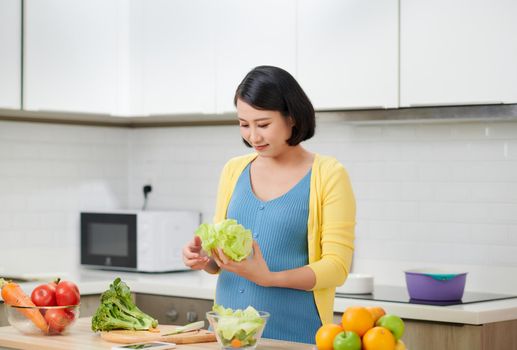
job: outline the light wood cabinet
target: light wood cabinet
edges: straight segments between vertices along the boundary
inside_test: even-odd
[[[81,296],[80,307],[80,317],[88,317],[93,316],[93,315],[97,309],[100,304],[100,294],[96,294],[94,295],[87,295]]]
[[[0,0],[0,100],[0,108],[11,109],[21,109],[21,0]]]
[[[367,108],[392,108],[398,106],[398,0],[376,0],[372,1],[350,0],[325,0],[321,1],[301,0],[298,3],[298,23],[297,44],[298,80],[317,109],[321,110]]]
[[[517,59],[517,23],[514,18],[517,11],[517,3],[510,0],[478,0],[474,1],[446,0],[429,1],[423,0],[400,0],[400,103],[401,107],[429,105],[505,103],[517,103],[517,67],[515,63]]]
[[[409,349],[428,350],[444,349],[465,350],[517,350],[517,320],[492,323],[480,325],[467,325],[421,321],[405,320],[406,330],[403,338],[406,344]]]
[[[6,313],[4,309],[5,307],[2,301],[0,304],[0,327],[4,326],[8,326],[9,324],[7,318]]]

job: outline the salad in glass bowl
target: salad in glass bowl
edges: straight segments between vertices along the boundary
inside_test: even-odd
[[[208,320],[216,335],[216,337],[221,349],[240,349],[251,350],[256,348],[257,344],[261,337],[270,314],[266,312],[257,310],[250,306],[243,310],[240,309],[234,310],[215,304],[212,311],[206,313]]]

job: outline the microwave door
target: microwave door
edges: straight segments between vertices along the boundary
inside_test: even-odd
[[[100,266],[106,268],[136,269],[137,265],[136,242],[136,216],[127,214],[107,214],[83,213],[81,217],[81,264],[86,265]]]

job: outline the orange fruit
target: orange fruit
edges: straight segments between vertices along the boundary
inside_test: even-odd
[[[385,310],[381,307],[376,306],[372,306],[370,307],[365,307],[370,313],[372,316],[374,320],[374,323],[381,317],[386,314]]]
[[[342,332],[343,330],[341,326],[334,324],[330,323],[321,326],[318,330],[315,336],[316,345],[318,350],[333,350],[333,341],[335,337],[338,333]]]
[[[372,316],[368,310],[364,307],[358,306],[351,306],[346,309],[342,316],[342,326],[344,330],[348,331],[352,331],[356,333],[361,337],[371,328],[374,326],[374,320]]]
[[[362,338],[363,350],[395,350],[396,346],[396,342],[395,338],[391,332],[387,329],[383,327],[374,327],[367,331]]]

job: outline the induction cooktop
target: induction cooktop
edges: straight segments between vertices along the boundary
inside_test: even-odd
[[[369,294],[352,294],[336,293],[336,297],[340,297],[352,299],[359,299],[376,301],[395,302],[401,303],[420,304],[444,306],[467,304],[489,301],[517,298],[517,295],[477,292],[473,292],[465,291],[462,300],[446,301],[432,301],[411,299],[405,287],[379,285],[375,285],[373,292]]]

